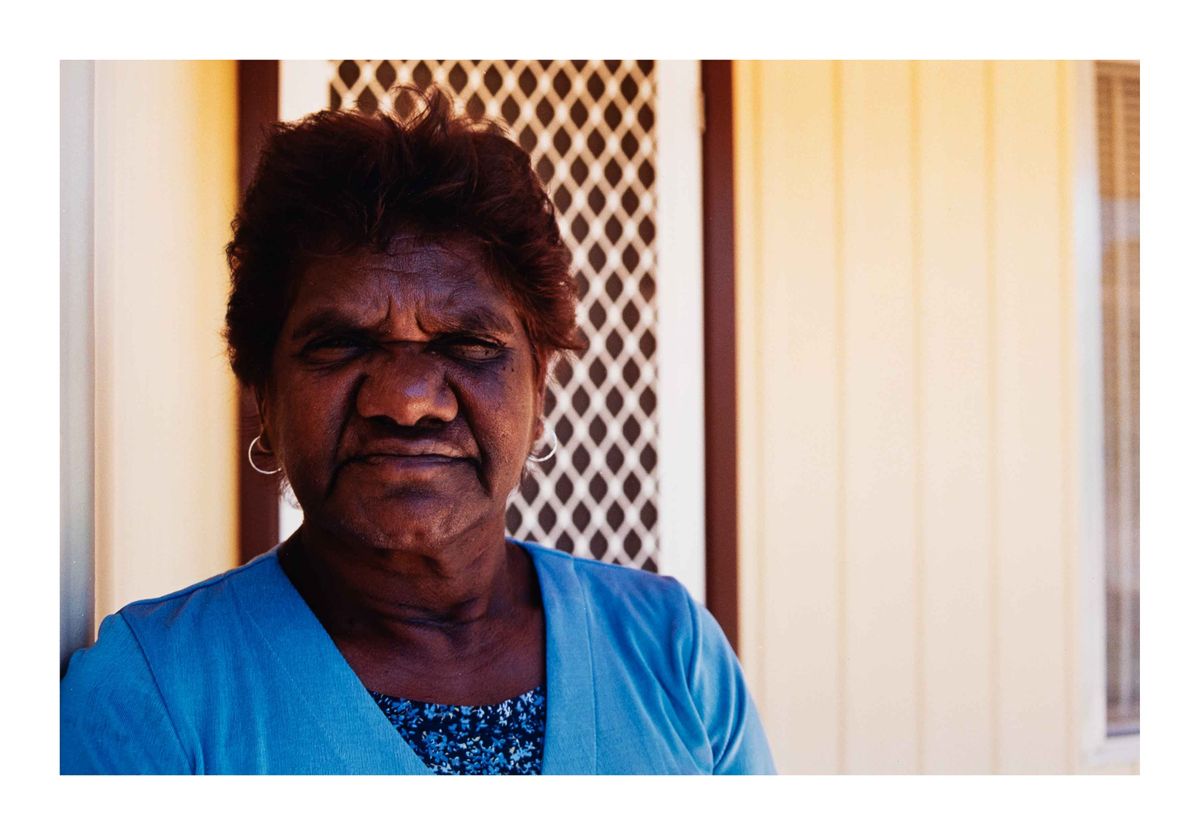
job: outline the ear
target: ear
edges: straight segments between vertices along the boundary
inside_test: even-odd
[[[260,426],[264,439],[267,435],[268,419],[267,397],[265,387],[256,384],[252,389],[255,400]]]
[[[533,424],[531,431],[531,448],[536,447],[539,441],[545,435],[546,418],[542,413],[543,405],[543,401],[540,397],[535,404],[535,410]]]
[[[535,442],[544,435],[545,423],[545,399],[550,371],[548,369],[541,377],[540,382],[535,382],[534,391],[534,406],[533,415],[534,419],[533,430],[533,441]]]

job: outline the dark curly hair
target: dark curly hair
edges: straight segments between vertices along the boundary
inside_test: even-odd
[[[560,235],[553,206],[531,165],[530,157],[495,124],[454,115],[450,97],[436,86],[422,91],[405,86],[396,100],[412,112],[408,117],[352,111],[322,111],[295,122],[273,124],[251,185],[233,222],[233,239],[225,248],[232,279],[224,333],[234,374],[244,383],[261,391],[269,379],[273,349],[290,306],[295,282],[313,259],[365,250],[383,252],[400,232],[414,232],[432,237],[465,235],[480,244],[488,266],[514,305],[533,347],[535,372],[541,378],[559,354],[584,347],[575,323],[576,291],[570,272],[570,255]]]

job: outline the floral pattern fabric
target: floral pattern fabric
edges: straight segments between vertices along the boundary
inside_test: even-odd
[[[371,691],[371,695],[393,725],[429,768],[439,774],[493,775],[498,774],[541,774],[543,758],[546,708],[544,685],[498,704],[478,706],[448,705],[402,699]]]

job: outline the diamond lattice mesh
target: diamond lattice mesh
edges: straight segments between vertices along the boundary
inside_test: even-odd
[[[451,91],[469,115],[506,123],[513,138],[528,152],[559,213],[560,228],[573,254],[580,291],[579,324],[590,345],[579,359],[558,363],[547,397],[547,415],[561,442],[558,454],[548,462],[532,465],[506,515],[510,534],[578,554],[655,571],[658,541],[657,400],[655,257],[655,86],[653,61],[368,61],[332,62],[329,107],[392,108],[394,85],[436,83]]]

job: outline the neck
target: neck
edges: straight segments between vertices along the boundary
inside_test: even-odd
[[[536,594],[536,586],[531,588],[531,567],[517,548],[510,549],[503,536],[502,520],[498,531],[471,532],[440,548],[417,551],[380,549],[341,541],[306,523],[281,547],[281,561],[287,574],[335,640],[369,641],[380,639],[406,644],[435,634],[439,643],[476,644],[501,624],[526,612]]]

